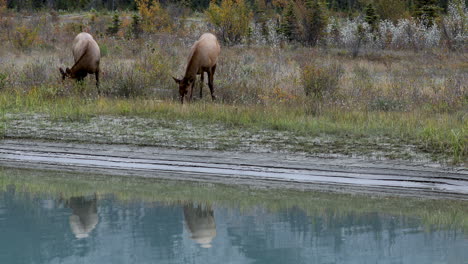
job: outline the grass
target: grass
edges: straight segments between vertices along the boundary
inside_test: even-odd
[[[0,191],[5,191],[13,186],[17,195],[30,194],[35,196],[48,195],[66,199],[71,197],[90,195],[96,193],[99,198],[111,194],[119,200],[125,202],[139,201],[152,202],[160,202],[166,204],[182,204],[192,202],[240,208],[242,210],[252,209],[260,205],[268,210],[273,212],[295,208],[302,210],[312,217],[318,215],[330,219],[345,219],[349,216],[358,214],[363,216],[376,213],[400,217],[402,216],[420,219],[426,229],[459,229],[468,232],[468,214],[465,209],[467,205],[467,201],[443,200],[424,200],[409,198],[383,197],[370,197],[366,196],[294,191],[290,190],[270,190],[214,184],[197,184],[179,181],[175,182],[141,178],[113,177],[98,175],[87,175],[42,171],[23,170],[0,168]]]

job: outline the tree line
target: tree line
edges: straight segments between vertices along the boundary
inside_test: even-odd
[[[402,15],[406,12],[411,12],[415,9],[422,3],[429,2],[442,10],[446,10],[448,5],[449,0],[325,0],[321,1],[314,1],[323,3],[328,9],[336,12],[353,13],[361,11],[371,3],[380,11],[380,16],[386,18],[389,16]],[[123,10],[125,9],[136,10],[137,7],[134,0],[7,0],[7,7],[11,9],[22,10],[32,10],[47,9],[73,11],[80,10],[88,10],[93,9],[98,10],[102,9],[109,10]],[[220,4],[222,0],[152,0],[159,2],[162,6],[173,5],[177,5],[190,8],[194,10],[202,11],[208,8],[211,1]],[[247,0],[246,3],[253,9],[262,4],[279,11],[285,8],[292,1],[286,0]]]

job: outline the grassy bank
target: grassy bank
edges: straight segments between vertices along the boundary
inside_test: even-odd
[[[97,99],[73,97],[51,99],[43,98],[37,94],[26,95],[10,94],[2,93],[0,97],[0,110],[3,115],[2,126],[12,128],[7,113],[36,113],[45,114],[55,125],[65,126],[72,123],[88,122],[91,118],[101,116],[116,116],[139,117],[164,121],[168,123],[173,123],[174,129],[185,124],[177,121],[186,121],[199,126],[218,124],[233,130],[287,132],[291,138],[309,138],[329,136],[352,142],[356,144],[374,141],[378,145],[379,141],[383,144],[387,143],[415,145],[420,151],[431,153],[434,159],[456,162],[463,162],[467,156],[467,133],[468,129],[464,112],[452,113],[434,113],[417,110],[405,112],[361,111],[353,110],[347,111],[335,108],[323,109],[320,115],[307,114],[307,102],[293,106],[283,104],[267,105],[236,105],[215,103],[204,101],[182,106],[178,102],[141,99],[123,99],[101,98]],[[355,153],[349,152],[343,147],[342,154],[359,154],[359,150]],[[395,158],[401,158],[405,156],[396,154]],[[369,148],[376,147],[369,144]]]
[[[134,201],[159,202],[167,204],[182,204],[192,202],[239,208],[244,211],[260,206],[272,212],[294,208],[304,211],[311,217],[318,216],[328,219],[343,219],[354,216],[365,217],[376,213],[396,217],[408,217],[420,219],[426,229],[441,228],[460,229],[468,233],[468,215],[465,209],[467,205],[467,201],[441,200],[425,200],[402,198],[385,198],[335,194],[281,190],[267,190],[208,184],[195,184],[180,182],[160,181],[152,179],[111,177],[97,175],[86,175],[40,171],[21,170],[0,168],[0,192],[13,188],[18,195],[29,194],[35,196],[47,195],[57,198],[66,199],[75,196],[86,196],[96,193],[98,197],[104,197],[109,194],[114,195],[118,200],[130,202]]]

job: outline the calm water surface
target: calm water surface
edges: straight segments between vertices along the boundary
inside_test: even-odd
[[[292,200],[288,206],[273,209],[260,199],[246,206],[241,206],[242,201],[227,202],[222,198],[202,202],[189,199],[161,201],[145,201],[136,197],[123,199],[114,193],[104,191],[75,196],[64,195],[71,187],[61,192],[34,191],[34,183],[14,183],[0,178],[0,263],[357,263],[468,263],[468,238],[466,230],[459,226],[441,226],[424,224],[420,215],[409,216],[405,214],[391,213],[384,207],[369,211],[351,210],[341,211],[326,204],[318,210],[306,212]],[[242,191],[249,195],[255,195],[255,191]],[[193,191],[197,192],[200,185],[193,185]],[[277,191],[271,191],[271,197],[275,197]],[[216,186],[211,186],[212,191],[216,192]]]

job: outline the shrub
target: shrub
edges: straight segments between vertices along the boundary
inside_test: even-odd
[[[115,76],[112,80],[112,84],[111,89],[107,91],[110,94],[122,97],[136,97],[144,95],[148,93],[145,87],[144,79],[138,71],[132,68],[122,67],[118,67],[115,69],[114,76]]]
[[[442,18],[441,23],[441,27],[446,45],[451,49],[454,50],[466,47],[466,43],[468,39],[467,27],[468,23],[467,8],[464,0],[454,0],[449,3],[447,10],[447,15]]]
[[[31,48],[35,45],[37,44],[39,38],[38,37],[38,29],[36,28],[32,29],[24,25],[17,27],[16,28],[15,32],[13,33],[13,37],[12,42],[15,47],[23,51],[29,50]]]
[[[159,1],[155,0],[135,0],[136,5],[142,20],[141,26],[144,31],[153,33],[156,32],[171,32],[173,27],[172,21],[168,13],[160,5]]]
[[[284,36],[278,29],[279,26],[277,22],[271,19],[261,23],[255,23],[252,25],[251,44],[262,45],[267,45],[271,47],[278,47],[284,40]]]
[[[343,68],[337,64],[331,64],[323,67],[319,67],[314,65],[309,65],[305,66],[302,70],[302,80],[304,91],[307,96],[312,96],[318,98],[322,98],[325,96],[334,96],[338,86],[339,81],[344,72]]]
[[[212,1],[205,13],[209,21],[215,28],[218,35],[223,42],[229,44],[239,43],[249,34],[249,25],[253,15],[244,0],[223,0],[220,5],[216,4],[216,1]]]
[[[266,69],[267,64],[262,61],[258,61],[256,55],[253,51],[247,52],[240,52],[238,50],[234,53],[227,51],[224,56],[220,57],[219,66],[217,69],[215,77],[215,93],[219,100],[226,103],[239,104],[256,104],[261,103],[262,99],[261,98],[265,93],[265,91],[272,91],[275,87],[272,81],[271,72]],[[269,60],[269,65],[276,64],[276,60]]]
[[[416,50],[435,47],[439,45],[442,36],[442,32],[437,24],[428,27],[419,21],[412,19],[400,19],[397,23],[387,20],[383,20],[373,25],[366,22],[361,18],[351,19],[343,19],[333,18],[331,23],[326,26],[326,44],[334,46],[338,46],[346,48],[353,52],[356,56],[361,48],[374,49],[412,49]]]
[[[141,57],[135,66],[140,72],[142,72],[153,85],[161,86],[165,86],[169,84],[172,86],[175,86],[173,79],[172,81],[171,73],[172,75],[171,69],[175,68],[174,57],[167,54],[160,48],[148,48],[146,49],[142,52]]]

